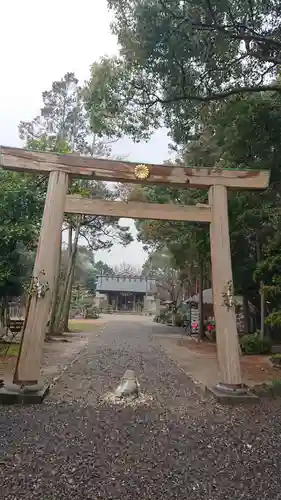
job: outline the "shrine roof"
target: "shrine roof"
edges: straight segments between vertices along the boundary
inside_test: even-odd
[[[97,276],[97,283],[96,290],[99,292],[120,292],[143,293],[148,293],[153,291],[155,284],[155,279],[141,276],[134,276],[130,277],[126,276],[103,276]]]

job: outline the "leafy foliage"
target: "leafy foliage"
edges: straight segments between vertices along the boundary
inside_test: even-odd
[[[40,179],[27,175],[2,171],[0,171],[0,204],[1,214],[0,237],[0,297],[13,296],[19,295],[21,291],[21,287],[26,277],[22,264],[21,253],[22,247],[30,249],[33,249],[37,239],[40,227],[41,216],[43,208],[45,191]]]
[[[136,266],[134,266],[125,262],[121,262],[119,265],[115,265],[112,270],[113,272],[112,274],[121,276],[138,277],[141,275],[141,269]]]
[[[103,142],[96,143],[94,138],[90,138],[89,133],[88,118],[84,106],[82,98],[82,90],[74,73],[67,73],[60,81],[54,81],[50,90],[47,90],[42,93],[43,106],[39,115],[29,122],[21,121],[19,125],[19,133],[20,137],[25,143],[29,149],[36,150],[57,152],[66,154],[71,152],[75,152],[83,154],[91,154],[96,153],[107,154],[108,150]]]
[[[110,146],[107,141],[99,139],[91,133],[87,114],[85,110],[82,98],[82,90],[74,73],[68,73],[59,81],[53,82],[51,89],[42,93],[43,106],[40,115],[30,122],[21,122],[19,126],[20,137],[25,141],[27,147],[34,150],[49,151],[60,153],[80,153],[85,155],[106,156],[110,155]],[[120,226],[116,218],[110,218],[90,216],[84,216],[81,222],[80,237],[94,250],[111,248],[116,238],[120,238],[122,244],[127,244],[132,240],[127,228]],[[106,183],[80,180],[81,181],[72,181],[70,192],[93,198],[115,199],[116,195],[115,191],[109,188]],[[65,226],[75,228],[76,218],[69,215],[65,217]]]
[[[229,212],[233,269],[236,292],[248,297],[259,309],[261,287],[267,298],[267,323],[272,326],[277,324],[281,297],[278,287],[278,274],[280,270],[280,225],[281,221],[280,202],[280,186],[281,174],[279,133],[281,133],[280,110],[281,99],[279,94],[269,93],[265,95],[257,94],[234,98],[222,106],[208,120],[207,126],[212,125],[213,134],[212,141],[216,144],[223,163],[231,167],[242,168],[271,168],[271,186],[264,192],[243,192],[229,193]]]
[[[219,164],[234,168],[254,168],[271,167],[271,186],[266,192],[229,191],[229,219],[235,292],[242,295],[259,309],[261,299],[260,294],[262,285],[267,298],[266,311],[267,317],[266,322],[271,326],[281,325],[280,288],[280,226],[281,222],[280,199],[280,160],[281,154],[279,136],[281,132],[280,112],[280,97],[275,93],[269,93],[266,97],[259,94],[232,98],[228,102],[204,111],[200,118],[200,135],[198,139],[189,142],[178,150],[180,163],[214,167]],[[150,248],[157,248],[166,245],[172,253],[179,266],[186,269],[190,266],[198,277],[199,263],[203,260],[205,268],[204,272],[210,279],[209,240],[208,228],[198,224],[156,221],[140,221],[137,225],[139,232],[139,239]],[[144,196],[146,200],[162,203],[168,202],[189,204],[206,203],[206,193],[195,190],[175,190],[159,187],[147,187],[142,189],[142,195],[137,191],[138,199]]]
[[[263,354],[267,354],[270,352],[271,348],[271,343],[269,339],[267,338],[261,338],[258,332],[254,335],[246,335],[241,338],[240,343],[243,354],[254,355]]]
[[[93,295],[95,294],[96,284],[96,280],[97,272],[95,266],[94,259],[94,255],[92,250],[85,246],[78,245],[77,253],[74,266],[73,286],[77,289],[83,289]],[[68,259],[68,249],[63,249],[62,253],[61,266],[61,270],[64,275],[67,269]]]
[[[20,174],[12,174],[8,172],[0,172],[1,180],[1,200],[2,224],[0,230],[1,241],[0,256],[0,296],[20,295],[22,281],[27,278],[26,272],[30,273],[31,264],[36,255],[30,250],[34,250],[38,237],[42,212],[48,179],[39,177],[33,178]],[[110,145],[108,141],[101,138],[101,134],[93,134],[90,130],[88,117],[82,98],[82,89],[73,73],[68,73],[59,81],[53,82],[51,89],[42,93],[43,105],[39,116],[28,122],[21,122],[19,126],[19,134],[26,148],[34,150],[62,153],[81,153],[85,155],[106,156],[110,155]],[[71,236],[79,226],[79,232],[76,242],[82,237],[92,250],[102,249],[110,249],[116,240],[121,241],[125,245],[131,241],[131,235],[127,228],[120,226],[118,218],[92,217],[82,217],[65,216],[64,229],[68,228]],[[117,197],[118,193],[111,189],[104,183],[92,182],[88,183],[83,181],[72,181],[70,191],[85,196],[112,199]],[[67,315],[67,302],[70,303],[71,289],[70,283],[73,277],[73,269],[66,271],[67,281],[63,295],[66,306],[60,305],[60,311]],[[72,247],[73,253],[69,252],[71,267],[75,261],[76,251],[74,241]],[[94,276],[88,276],[88,285],[94,292]],[[58,302],[54,301],[54,312]],[[50,328],[54,320],[50,320]]]
[[[184,270],[177,268],[173,256],[167,248],[162,248],[155,252],[151,252],[143,267],[143,274],[147,276],[152,276],[155,278],[158,295],[162,300],[172,301],[175,309],[177,309],[184,293],[186,285],[188,281],[188,277]]]
[[[146,136],[151,129],[164,123],[171,131],[177,143],[183,143],[196,127],[198,115],[209,102],[222,100],[233,95],[274,90],[280,93],[280,82],[276,80],[280,63],[281,33],[280,20],[281,6],[276,0],[241,2],[234,0],[136,0],[107,0],[113,14],[113,33],[117,35],[121,51],[120,58],[104,58],[100,64],[93,64],[92,75],[86,94],[87,108],[90,112],[93,129],[97,128],[110,135],[127,133],[136,137]]]
[[[107,264],[100,260],[95,263],[95,267],[97,274],[112,275],[113,273],[113,268],[111,267]]]
[[[20,136],[26,143],[26,147],[59,153],[74,153],[87,155],[106,156],[110,155],[110,147],[107,141],[103,141],[90,131],[87,112],[85,110],[82,98],[82,90],[74,73],[68,73],[59,81],[53,82],[51,89],[42,93],[43,105],[40,115],[30,122],[21,122],[19,128]],[[49,322],[49,334],[55,329],[57,334],[67,329],[67,324],[77,253],[78,241],[83,240],[92,250],[105,249],[110,249],[116,240],[125,245],[129,243],[132,238],[128,228],[119,225],[119,218],[110,218],[95,216],[77,216],[66,215],[64,219],[64,229],[68,230],[69,251],[68,256],[68,265],[61,282],[57,284],[57,298],[53,302],[51,316]],[[114,190],[110,189],[106,183],[92,181],[78,180],[71,183],[70,192],[91,198],[115,199],[117,195]]]
[[[281,45],[280,4],[274,0],[245,2],[209,0],[182,1],[172,0],[107,0],[113,14],[113,31],[117,36],[121,49],[119,58],[106,58],[92,66],[92,74],[84,95],[87,109],[91,115],[91,124],[94,130],[97,111],[100,127],[110,135],[126,133],[138,140],[149,135],[156,127],[166,125],[174,141],[180,163],[194,166],[263,169],[271,169],[271,186],[264,192],[229,192],[229,218],[234,281],[236,293],[241,294],[259,310],[264,293],[267,299],[266,307],[267,323],[275,326],[281,324],[280,265],[280,206],[281,156],[280,145],[281,123],[280,49]],[[203,260],[209,264],[209,243],[207,231],[197,225],[156,221],[138,221],[139,238],[150,250],[167,246],[182,269],[193,262],[193,268]],[[193,204],[207,202],[204,193],[151,187],[142,189],[142,196],[149,201]]]

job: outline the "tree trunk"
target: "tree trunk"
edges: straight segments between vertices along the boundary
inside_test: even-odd
[[[75,261],[74,263],[68,285],[67,291],[66,293],[64,307],[62,316],[61,327],[62,332],[67,332],[69,331],[68,324],[70,310],[71,304],[72,293],[73,279],[74,281]]]
[[[265,335],[265,303],[264,288],[264,284],[261,280],[260,285],[260,300],[261,318],[261,323],[260,334],[260,338],[263,339]]]
[[[7,296],[6,295],[2,297],[0,305],[0,338],[6,334],[8,329],[9,317],[9,304]]]
[[[200,258],[199,263],[199,267],[198,288],[198,303],[199,323],[198,327],[199,331],[199,339],[202,340],[205,338],[204,319],[204,311],[203,294],[204,272],[204,263],[203,259]]]
[[[57,272],[56,281],[52,303],[49,319],[47,333],[48,336],[51,336],[54,332],[54,328],[59,299],[60,279],[61,254],[61,247],[60,245],[60,250],[58,258],[57,268]],[[62,236],[61,234],[61,238],[62,240]]]
[[[67,289],[64,306],[61,324],[62,322],[61,329],[64,333],[65,332],[69,331],[68,326],[68,322],[71,303],[71,295],[74,276],[74,266],[73,264],[72,270]],[[68,257],[69,261],[71,260],[72,256],[73,245],[72,241],[73,233],[73,229],[71,225],[69,225],[68,238]],[[78,240],[77,238],[77,242],[78,244]]]
[[[69,225],[68,234],[68,258],[71,259],[72,251],[72,245],[73,229],[71,224]]]
[[[250,333],[251,330],[250,325],[250,318],[249,303],[248,298],[243,296],[243,307],[244,325],[244,333],[246,334]]]
[[[260,291],[259,289],[260,297],[260,335],[261,339],[263,339],[265,335],[265,302],[264,289],[264,285],[263,281],[260,281]],[[258,235],[257,235],[256,239],[256,243],[257,263],[259,263],[262,259],[261,252],[261,248],[260,241]]]
[[[71,299],[72,278],[74,269],[78,246],[79,233],[81,224],[82,217],[80,216],[77,223],[73,244],[71,244],[71,252],[68,264],[65,280],[62,288],[60,300],[58,305],[55,323],[55,329],[56,333],[63,334],[63,328],[65,325],[65,318],[64,314],[69,313],[68,304]]]

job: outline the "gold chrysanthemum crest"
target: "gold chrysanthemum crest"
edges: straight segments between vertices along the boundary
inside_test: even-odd
[[[144,180],[148,178],[150,174],[149,168],[145,165],[144,164],[140,164],[135,167],[134,172],[135,177],[140,180]]]

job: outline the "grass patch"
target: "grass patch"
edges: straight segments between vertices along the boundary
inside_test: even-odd
[[[100,325],[104,323],[99,319],[93,320],[88,319],[90,320],[70,320],[69,323],[69,329],[74,332],[87,332],[87,333],[91,332],[95,332],[96,328],[100,326]]]
[[[0,343],[0,356],[17,356],[19,352],[20,345],[18,344],[13,344],[9,345],[8,343]]]

